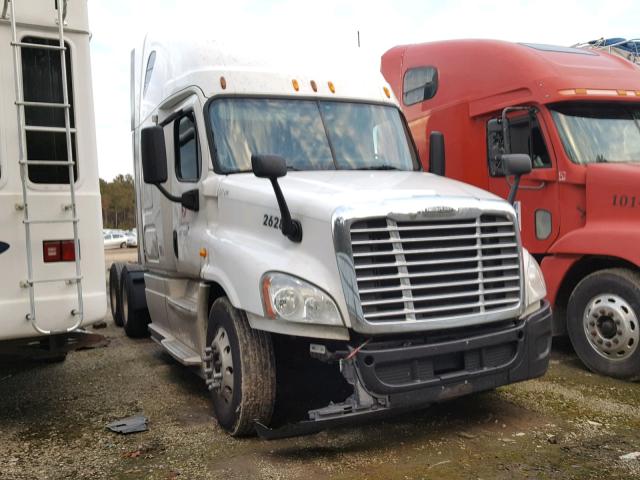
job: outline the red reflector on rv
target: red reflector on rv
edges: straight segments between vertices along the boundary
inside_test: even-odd
[[[43,241],[43,259],[45,263],[75,261],[76,258],[75,253],[75,246],[73,240],[60,240],[46,241]]]
[[[61,261],[76,261],[75,249],[75,245],[73,240],[63,240],[61,243]]]

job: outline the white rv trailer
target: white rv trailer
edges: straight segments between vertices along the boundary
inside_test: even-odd
[[[306,62],[279,49],[206,42],[148,39],[132,53],[132,125],[141,266],[112,266],[112,308],[131,337],[148,333],[175,359],[199,372],[209,386],[218,423],[234,436],[254,431],[268,438],[312,432],[331,426],[430,403],[542,375],[547,368],[550,345],[550,311],[539,266],[521,246],[515,212],[509,204],[485,191],[422,171],[406,123],[388,85],[376,69],[357,68],[347,59],[337,68],[308,53]],[[303,374],[309,358],[328,363],[336,376],[352,385],[352,394],[308,411],[307,420],[275,430],[268,428],[283,373],[279,366],[284,355]]]
[[[89,46],[87,0],[0,0],[0,347],[22,345],[54,346],[59,352],[69,348],[69,340],[77,341],[76,329],[103,319],[106,312],[101,210],[98,176]]]

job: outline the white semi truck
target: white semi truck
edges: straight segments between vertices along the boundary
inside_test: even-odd
[[[0,353],[32,353],[62,360],[66,351],[90,337],[76,329],[103,320],[106,310],[100,193],[99,189],[90,61],[87,0],[0,0]]]
[[[233,436],[256,432],[267,438],[313,432],[335,425],[404,410],[542,375],[546,371],[550,346],[550,311],[541,274],[536,262],[521,246],[516,215],[511,205],[484,191],[422,171],[406,123],[388,85],[377,71],[323,66],[312,57],[308,69],[295,58],[284,64],[282,52],[252,46],[247,50],[217,42],[160,41],[148,37],[132,54],[132,128],[135,170],[140,265],[114,265],[111,285],[113,314],[132,337],[148,334],[179,362],[198,371],[209,386],[218,423]],[[301,422],[270,429],[275,401],[296,386],[284,383],[280,359],[286,356],[300,375],[310,362],[324,362],[349,388],[347,394],[310,411]]]

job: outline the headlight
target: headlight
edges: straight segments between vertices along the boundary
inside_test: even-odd
[[[341,316],[333,299],[325,292],[307,282],[295,277],[280,273],[267,273],[262,278],[261,283],[262,299],[266,315],[270,318],[302,323],[333,325],[343,325]]]
[[[547,293],[545,284],[542,272],[537,262],[529,253],[526,249],[523,249],[523,253],[525,268],[526,294],[526,307],[545,298]]]

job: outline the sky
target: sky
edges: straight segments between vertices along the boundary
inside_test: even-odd
[[[91,55],[100,178],[110,180],[118,174],[133,173],[130,122],[130,51],[140,46],[147,32],[161,33],[167,31],[217,38],[233,39],[248,46],[261,43],[264,39],[319,46],[340,55],[341,47],[356,45],[359,30],[362,53],[370,59],[372,68],[379,69],[379,57],[394,45],[460,38],[487,38],[523,42],[569,45],[602,37],[639,37],[640,1],[618,0],[613,8],[607,2],[587,0],[539,0],[535,1],[513,0],[454,0],[442,1],[420,0],[325,0],[314,2],[298,0],[88,0],[91,37]]]

